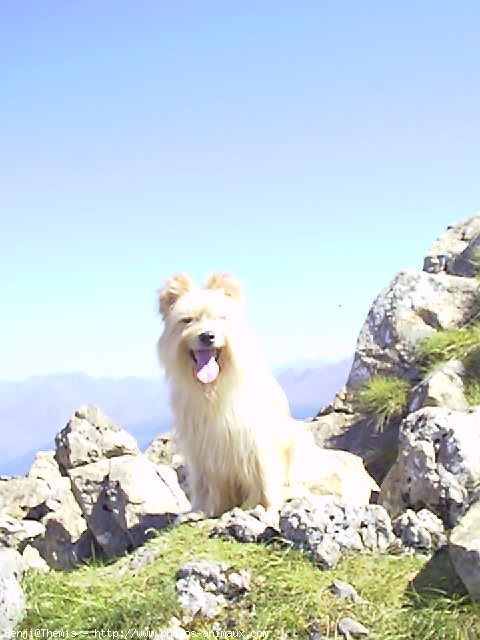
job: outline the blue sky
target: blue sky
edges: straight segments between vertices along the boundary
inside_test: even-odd
[[[97,375],[155,375],[158,371],[154,345],[162,327],[156,312],[156,290],[171,273],[184,270],[200,283],[212,270],[230,271],[244,283],[251,321],[263,341],[272,366],[306,357],[338,360],[354,351],[356,337],[373,298],[400,268],[421,268],[423,254],[447,225],[479,212],[480,96],[479,3],[473,2],[304,2],[116,1],[44,2],[3,3],[0,9],[0,147],[0,281],[2,300],[0,379],[18,379],[34,374],[78,370]]]

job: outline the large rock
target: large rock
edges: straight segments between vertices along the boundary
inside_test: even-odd
[[[54,488],[62,476],[59,466],[55,458],[55,450],[49,450],[47,451],[41,451],[37,452],[27,475],[28,478],[43,481],[48,485],[50,489]]]
[[[93,538],[87,527],[87,523],[77,502],[74,497],[71,487],[70,478],[62,477],[56,482],[48,499],[44,502],[41,521],[45,528],[45,534],[37,538],[33,543],[50,567],[57,569],[68,569],[76,566],[91,556],[95,546]]]
[[[450,274],[469,277],[475,276],[478,272],[478,257],[475,252],[479,245],[480,227],[480,214],[449,226],[444,234],[434,242],[424,260],[424,270],[430,273],[445,271]]]
[[[64,471],[101,460],[129,454],[134,455],[140,453],[135,438],[108,418],[96,407],[86,406],[78,409],[61,432],[56,437],[56,458],[62,470]]]
[[[35,506],[30,499],[29,518],[38,521],[34,523],[30,520],[23,520],[16,535],[17,539],[24,537],[16,546],[22,553],[27,543],[31,543],[50,567],[57,569],[67,569],[77,565],[83,560],[91,556],[94,543],[91,535],[87,529],[87,524],[73,495],[69,477],[63,475],[56,460],[54,451],[40,451],[36,455],[27,476],[24,480],[47,489],[37,497]],[[40,532],[34,536],[30,534],[36,532],[35,525]]]
[[[392,421],[384,430],[379,430],[374,422],[358,412],[331,411],[327,408],[325,413],[321,413],[307,425],[314,437],[316,443],[319,447],[347,451],[361,457],[368,471],[377,482],[381,482],[397,457],[398,443],[398,431],[399,421]]]
[[[347,451],[324,449],[315,446],[312,441],[311,451],[305,453],[303,467],[310,465],[310,469],[302,468],[300,477],[305,483],[305,487],[308,491],[318,495],[324,495],[333,496],[342,501],[355,505],[369,504],[372,492],[379,492],[379,487],[365,469],[362,458]],[[302,488],[300,484],[300,492],[294,480],[294,484],[292,488],[291,497],[302,495]]]
[[[0,638],[12,638],[18,624],[23,616],[25,608],[25,600],[23,592],[19,582],[25,568],[23,560],[19,553],[13,550],[0,548]]]
[[[459,328],[472,316],[474,305],[478,297],[479,285],[476,279],[448,275],[444,273],[434,274],[410,270],[400,272],[380,294],[373,303],[358,338],[354,360],[347,384],[347,388],[356,388],[376,374],[395,375],[410,380],[418,380],[420,375],[417,365],[416,347],[419,341],[438,330]]]
[[[463,380],[464,368],[461,362],[456,360],[452,360],[440,365],[430,372],[425,377],[412,391],[409,404],[409,412],[414,412],[424,407],[430,406],[443,407],[454,410],[461,411],[466,411],[469,407],[468,403],[465,397]]]
[[[31,511],[46,500],[50,491],[48,484],[42,480],[28,477],[2,477],[0,480],[0,516],[10,516],[17,519],[22,519],[29,516]]]
[[[480,502],[476,502],[470,508],[451,533],[449,549],[452,560],[456,570],[466,587],[471,597],[476,600],[480,600]]]
[[[441,517],[447,527],[453,526],[476,498],[480,476],[480,408],[466,412],[453,411],[443,408],[424,408],[408,416],[401,424],[399,438],[399,451],[397,460],[387,475],[381,487],[380,503],[384,505],[392,517],[397,515],[409,508],[416,510],[425,506]]]
[[[89,528],[99,546],[108,557],[114,557],[142,544],[153,530],[162,528],[171,522],[173,516],[190,508],[190,504],[178,483],[175,471],[166,465],[155,465],[143,455],[124,455],[73,468],[69,471],[75,496],[88,523]]]
[[[40,522],[30,519],[18,520],[6,514],[0,518],[0,546],[9,547],[16,550],[22,551],[26,545],[30,543],[45,533],[45,526]]]

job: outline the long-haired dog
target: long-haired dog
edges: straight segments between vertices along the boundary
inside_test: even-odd
[[[195,288],[186,275],[176,275],[160,290],[160,311],[164,320],[164,330],[158,343],[159,357],[171,386],[171,404],[174,415],[176,444],[187,465],[193,511],[215,517],[236,506],[253,507],[260,504],[267,508],[279,508],[292,485],[299,483],[302,470],[315,471],[309,459],[312,449],[318,449],[304,427],[290,417],[286,396],[264,362],[260,349],[246,321],[240,285],[227,274],[215,274],[209,278],[204,288]]]

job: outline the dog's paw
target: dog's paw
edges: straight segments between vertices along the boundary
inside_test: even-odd
[[[201,521],[206,519],[205,513],[201,511],[187,511],[189,512],[182,513],[177,515],[174,521],[174,525],[176,526],[187,523],[193,523]]]

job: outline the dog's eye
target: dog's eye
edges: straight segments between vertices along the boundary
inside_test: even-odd
[[[193,318],[189,317],[185,317],[181,319],[181,322],[187,325],[191,323],[193,320]]]

